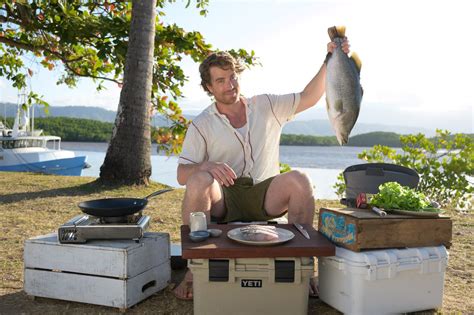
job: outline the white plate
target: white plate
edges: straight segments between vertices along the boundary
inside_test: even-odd
[[[278,235],[278,239],[269,241],[253,241],[245,240],[242,235],[240,229],[241,228],[236,228],[229,231],[228,230],[227,236],[231,239],[240,243],[251,245],[262,246],[273,245],[283,243],[288,241],[294,238],[294,233],[288,230],[280,228],[276,228],[276,231]]]
[[[399,214],[404,215],[414,216],[423,217],[435,218],[439,217],[439,214],[441,213],[433,212],[421,211],[417,211],[397,210],[386,210],[387,213]]]

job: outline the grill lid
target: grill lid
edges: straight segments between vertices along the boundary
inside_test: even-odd
[[[397,182],[403,186],[407,186],[411,188],[416,188],[419,182],[419,176],[417,172],[412,169],[400,165],[385,163],[367,163],[363,164],[353,165],[344,170],[343,175],[346,187],[346,200],[341,202],[349,206],[355,206],[355,199],[359,193],[368,193],[375,194],[379,192],[378,187],[382,184],[388,182]]]

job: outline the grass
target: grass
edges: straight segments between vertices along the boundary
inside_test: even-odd
[[[93,182],[93,178],[81,177],[66,177],[21,173],[0,173],[0,285],[0,313],[116,313],[116,309],[105,307],[41,298],[31,301],[23,291],[23,245],[25,240],[35,236],[56,232],[58,227],[72,217],[81,213],[77,205],[80,201],[108,197],[143,197],[154,191],[164,188],[163,184],[153,183],[147,187],[104,187]],[[445,313],[474,313],[473,264],[472,258],[474,243],[474,219],[471,211],[462,213],[452,210],[446,210],[453,220],[453,244],[449,251],[450,255],[446,274],[443,307],[439,311]],[[169,232],[172,242],[179,242],[180,208],[184,190],[178,189],[150,200],[144,212],[151,217],[151,231]],[[183,314],[192,312],[192,303],[178,300],[171,294],[171,286],[160,292],[129,310],[130,313],[150,313]],[[316,299],[311,299],[309,307],[311,313],[338,314],[335,310]],[[337,201],[317,200],[316,209],[323,207],[339,207]],[[178,272],[173,275],[174,282],[183,274]],[[317,227],[317,214],[313,225]]]

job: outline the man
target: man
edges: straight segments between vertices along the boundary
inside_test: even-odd
[[[217,52],[207,57],[200,66],[201,84],[205,91],[214,98],[215,102],[194,119],[188,129],[179,160],[177,175],[178,182],[186,187],[182,208],[182,224],[189,224],[189,216],[191,212],[200,211],[205,212],[209,223],[211,217],[218,222],[247,221],[259,221],[279,217],[288,212],[288,223],[312,224],[315,206],[312,185],[308,176],[298,171],[292,171],[279,175],[279,142],[283,125],[297,114],[315,105],[324,93],[326,69],[325,61],[316,75],[307,85],[302,92],[283,95],[273,95],[267,94],[246,98],[240,94],[239,75],[244,69],[229,53]],[[188,271],[183,281],[174,291],[177,297],[183,299],[192,299],[192,274]],[[328,57],[337,45],[331,41],[328,45]],[[349,53],[349,45],[346,39],[343,44],[343,51]]]

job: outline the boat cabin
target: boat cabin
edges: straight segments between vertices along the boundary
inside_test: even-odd
[[[60,150],[60,144],[61,138],[54,136],[43,136],[39,137],[19,137],[15,138],[5,137],[0,137],[0,150],[6,150],[22,148],[45,148],[57,150]]]

